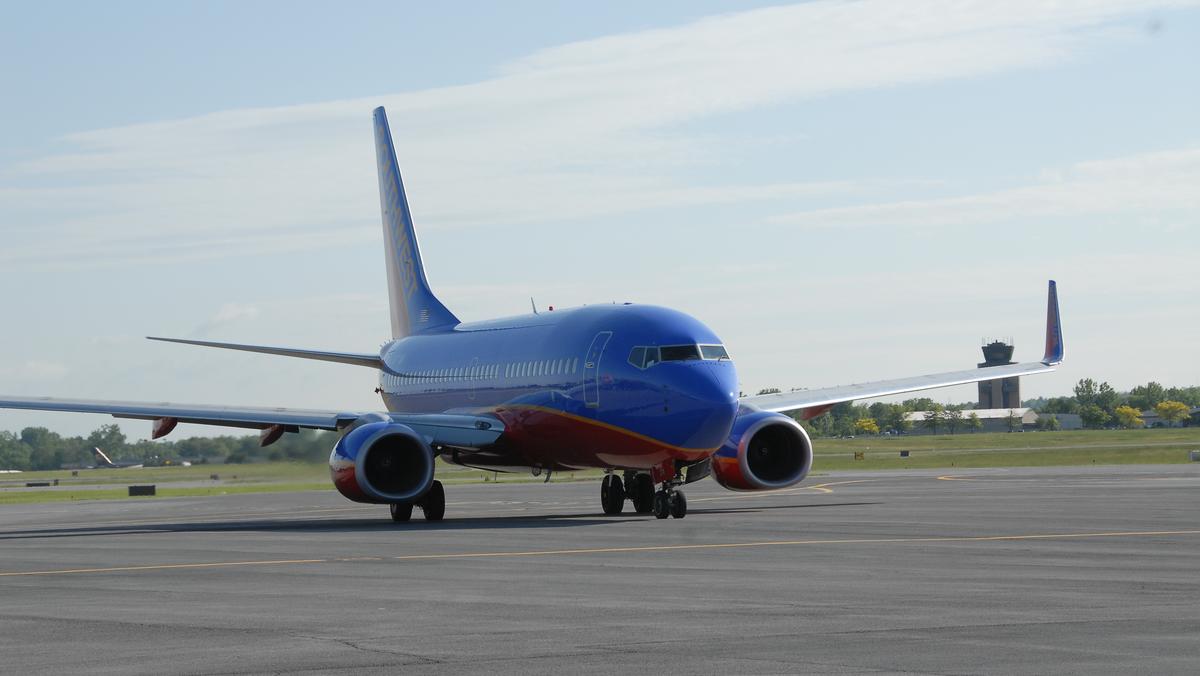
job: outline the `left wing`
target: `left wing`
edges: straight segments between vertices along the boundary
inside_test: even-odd
[[[1063,361],[1064,351],[1056,283],[1050,280],[1048,294],[1045,355],[1041,361],[942,373],[866,383],[747,397],[740,400],[745,407],[774,412],[789,412],[800,411],[805,420],[819,415],[838,403],[1009,377],[1029,375],[1052,371]]]
[[[262,430],[262,443],[269,446],[285,432],[295,432],[302,428],[328,430],[344,429],[363,418],[407,424],[434,445],[466,449],[479,449],[494,443],[504,431],[504,424],[495,417],[463,414],[417,414],[334,411],[257,407],[240,407],[46,398],[19,398],[0,395],[0,408],[106,414],[119,418],[155,420],[153,438],[166,436],[179,423],[187,423],[258,429]]]

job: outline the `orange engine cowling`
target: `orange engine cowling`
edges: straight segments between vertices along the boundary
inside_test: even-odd
[[[334,447],[329,460],[331,475],[336,488],[346,497],[357,502],[376,503],[412,503],[420,499],[432,485],[434,474],[434,454],[427,442],[409,426],[379,420],[351,429]]]
[[[712,472],[716,481],[727,489],[746,491],[779,489],[791,486],[803,480],[811,469],[813,454],[811,441],[802,426],[790,417],[777,413],[743,410],[735,420],[732,435],[713,457]]]

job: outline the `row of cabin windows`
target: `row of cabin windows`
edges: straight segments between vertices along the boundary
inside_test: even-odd
[[[496,380],[502,377],[507,378],[522,378],[552,375],[575,374],[578,368],[578,358],[565,358],[561,359],[532,361],[506,364],[474,365],[476,366],[421,370],[405,376],[386,376],[392,385],[407,385],[459,381],[465,380],[482,381]]]
[[[578,358],[565,358],[561,359],[510,363],[505,368],[505,378],[523,378],[550,375],[575,374],[578,368]]]

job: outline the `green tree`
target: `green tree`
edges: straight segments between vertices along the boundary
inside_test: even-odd
[[[1166,400],[1177,401],[1181,402],[1191,407],[1200,407],[1200,386],[1184,387],[1174,387],[1167,389],[1165,394]]]
[[[911,431],[913,425],[911,420],[906,416],[908,412],[903,405],[893,404],[888,404],[882,419],[884,427],[898,433],[905,433]]]
[[[1022,422],[1021,418],[1016,414],[1015,410],[1010,409],[1005,421],[1007,429],[1010,433],[1015,431],[1020,428],[1021,428]]]
[[[1154,408],[1160,403],[1166,400],[1166,392],[1164,387],[1159,383],[1152,381],[1145,385],[1134,387],[1129,393],[1128,404],[1140,410],[1148,410]]]
[[[1058,418],[1053,414],[1039,414],[1038,418],[1035,424],[1036,429],[1043,431],[1056,431],[1061,428],[1061,424]]]
[[[872,418],[860,418],[855,423],[855,430],[861,434],[880,434],[880,429],[876,421]]]
[[[1074,389],[1076,401],[1081,409],[1094,404],[1107,413],[1112,413],[1120,401],[1120,396],[1107,382],[1097,383],[1090,378],[1080,380]]]
[[[983,426],[983,422],[973,410],[967,417],[965,422],[968,429],[973,433],[981,430]]]
[[[1101,429],[1108,423],[1111,418],[1109,414],[1097,405],[1093,403],[1081,407],[1079,415],[1080,415],[1083,426],[1090,429]]]
[[[760,390],[756,393],[756,397],[757,396],[772,394],[777,394],[781,393],[781,389],[772,387],[770,388],[765,388]]]
[[[0,430],[0,469],[13,470],[31,470],[30,459],[30,450],[15,433]]]
[[[1041,406],[1036,409],[1039,413],[1056,414],[1077,414],[1079,410],[1079,403],[1072,397],[1054,397],[1049,399]]]
[[[929,410],[925,411],[922,423],[923,427],[936,435],[944,420],[945,411],[943,406],[935,403]]]
[[[31,469],[42,470],[59,469],[63,462],[62,458],[63,442],[61,436],[43,427],[31,427],[21,430],[21,441],[29,448]]]
[[[1120,426],[1126,429],[1140,428],[1145,424],[1139,409],[1127,405],[1117,406],[1114,412],[1117,421]]]
[[[961,409],[957,408],[951,408],[945,412],[944,420],[947,428],[952,435],[957,433],[958,428],[962,426],[963,420],[963,414]]]
[[[1173,423],[1182,421],[1186,419],[1190,416],[1190,407],[1181,402],[1167,400],[1159,403],[1154,407],[1160,418],[1169,426],[1173,426]]]

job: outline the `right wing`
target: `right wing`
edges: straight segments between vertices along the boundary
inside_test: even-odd
[[[1052,371],[1064,360],[1064,350],[1056,283],[1051,279],[1048,292],[1045,354],[1041,361],[949,372],[896,379],[783,393],[760,395],[742,398],[741,403],[747,407],[774,412],[799,412],[805,420],[826,412],[832,406],[844,402],[1010,377],[1030,375]]]
[[[302,428],[328,430],[343,429],[364,418],[408,425],[434,445],[471,450],[476,450],[493,444],[504,431],[504,424],[498,419],[490,416],[459,414],[412,414],[377,412],[328,411],[281,408],[198,405],[51,398],[47,397],[24,398],[0,396],[0,408],[106,414],[119,418],[155,420],[154,438],[165,436],[179,423],[190,423],[262,430],[264,445],[272,443],[284,432],[295,432]]]

